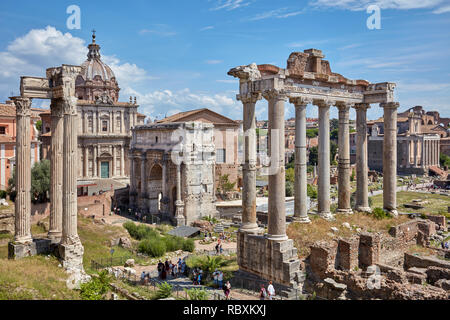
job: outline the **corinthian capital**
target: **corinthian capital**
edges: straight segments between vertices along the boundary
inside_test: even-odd
[[[399,103],[397,102],[388,102],[386,103],[381,103],[380,106],[382,108],[392,109],[396,109],[399,108]]]
[[[77,99],[74,97],[68,97],[62,99],[62,106],[64,115],[77,115]]]
[[[275,89],[271,89],[264,92],[263,95],[266,100],[281,100],[286,101],[287,99],[287,94],[283,91]]]
[[[298,107],[307,106],[307,105],[312,103],[312,99],[311,98],[301,97],[291,97],[293,98],[289,98],[289,102],[295,105],[295,107]]]
[[[13,100],[16,107],[16,115],[23,116],[31,116],[31,99],[27,98],[19,97],[12,97],[11,99]]]
[[[64,114],[63,101],[59,99],[52,99],[50,106],[51,112],[51,116],[56,117],[63,117]]]
[[[335,104],[335,102],[331,100],[327,99],[322,99],[318,100],[314,99],[313,102],[313,104],[317,105],[320,108],[328,108]]]
[[[262,94],[257,92],[251,92],[253,93],[241,94],[237,96],[237,100],[241,101],[243,104],[252,103],[256,103],[257,101],[262,99]]]

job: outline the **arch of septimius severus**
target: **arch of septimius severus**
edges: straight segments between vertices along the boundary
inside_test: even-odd
[[[254,64],[233,68],[227,74],[240,79],[240,91],[236,98],[243,103],[243,121],[245,136],[244,161],[243,167],[242,224],[238,237],[238,263],[241,271],[247,276],[259,276],[289,287],[295,287],[299,276],[299,261],[297,257],[297,250],[286,234],[285,195],[285,146],[284,142],[285,120],[285,103],[288,99],[295,107],[296,112],[295,167],[295,218],[301,222],[309,222],[307,211],[306,108],[309,103],[319,107],[319,152],[318,175],[318,214],[325,219],[333,219],[330,209],[330,106],[336,106],[339,111],[339,135],[338,144],[339,152],[338,175],[338,213],[351,213],[350,199],[351,195],[350,183],[349,108],[355,108],[357,129],[357,185],[355,211],[369,211],[368,198],[368,162],[366,113],[371,104],[379,103],[384,110],[384,124],[385,128],[383,154],[383,207],[396,217],[397,123],[397,110],[399,104],[393,101],[395,84],[387,82],[372,84],[364,80],[351,80],[332,72],[328,61],[324,60],[321,50],[310,49],[303,52],[294,52],[289,56],[286,69],[271,65],[258,65]],[[276,168],[269,177],[268,233],[262,236],[258,228],[256,214],[256,148],[255,103],[262,98],[268,101],[269,135],[269,153],[271,160],[271,168]]]
[[[16,106],[17,134],[16,152],[17,156],[16,169],[16,185],[17,195],[15,203],[15,234],[14,241],[9,244],[9,258],[19,258],[45,252],[53,251],[58,255],[64,268],[69,271],[82,272],[83,268],[82,262],[84,250],[77,232],[77,139],[78,135],[77,112],[77,100],[75,94],[75,80],[82,70],[79,66],[63,65],[59,67],[46,69],[46,78],[26,77],[21,77],[20,96],[11,98]],[[51,179],[50,200],[51,204],[50,223],[48,239],[33,239],[31,233],[31,192],[30,141],[30,119],[32,99],[51,99],[52,130],[51,151]]]

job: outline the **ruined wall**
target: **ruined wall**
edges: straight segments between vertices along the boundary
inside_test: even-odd
[[[300,261],[297,256],[297,250],[293,244],[293,240],[289,240],[278,242],[272,241],[267,239],[263,236],[244,233],[238,233],[238,239],[237,254],[239,269],[258,276],[264,279],[269,279],[277,283],[287,286],[296,286],[296,282],[298,278],[299,274]]]

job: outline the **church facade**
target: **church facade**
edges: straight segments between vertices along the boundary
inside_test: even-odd
[[[130,97],[130,102],[119,102],[119,86],[112,69],[101,60],[100,47],[95,40],[95,35],[93,35],[92,43],[88,46],[89,50],[87,60],[82,64],[83,70],[76,80],[76,93],[78,100],[78,180],[96,180],[113,179],[125,183],[129,183],[129,167],[128,152],[130,148],[131,134],[131,128],[144,123],[146,117],[138,112],[138,103]],[[50,158],[51,132],[51,112],[41,113],[42,125],[42,136],[43,158]]]

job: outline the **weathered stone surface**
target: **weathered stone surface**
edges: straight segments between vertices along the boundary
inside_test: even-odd
[[[318,242],[311,246],[311,252],[309,258],[309,264],[312,272],[321,278],[325,278],[327,274],[333,271],[335,266],[336,253],[337,245],[338,245],[335,241],[331,242],[321,241],[323,242]]]
[[[450,268],[445,268],[433,266],[431,266],[426,269],[427,281],[432,284],[442,279],[449,280],[450,280]]]
[[[379,260],[381,250],[380,239],[380,235],[376,233],[375,234],[369,233],[363,233],[360,235],[359,250],[359,268],[365,269],[369,266],[377,264]]]
[[[51,253],[51,241],[47,239],[34,239],[31,243],[25,244],[16,243],[10,242],[8,245],[8,258],[15,260],[40,254],[47,254]]]
[[[91,276],[79,270],[77,270],[72,272],[66,281],[66,285],[68,289],[75,290],[79,290],[81,285],[81,284],[89,282],[91,280]]]
[[[126,260],[126,261],[124,265],[126,267],[134,267],[135,265],[135,260],[133,259],[130,259]]]
[[[446,279],[441,279],[437,281],[436,280],[435,286],[436,286],[443,289],[447,291],[450,291],[450,280]]]
[[[118,245],[126,249],[132,249],[132,245],[131,240],[127,237],[121,237],[120,239],[119,237],[119,241]]]
[[[448,261],[442,260],[437,258],[424,256],[417,256],[412,254],[406,253],[404,255],[404,269],[408,269],[413,267],[424,268],[433,267],[437,267],[446,269],[450,269],[450,262]]]
[[[201,220],[197,220],[192,223],[193,228],[194,227],[200,228],[201,232],[211,232],[213,231],[213,227],[211,223],[209,221]]]
[[[352,238],[348,240],[340,239],[338,243],[338,255],[337,268],[344,270],[355,270],[358,266],[358,251],[359,243],[357,238]]]

